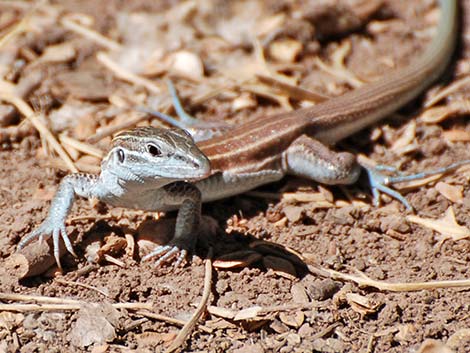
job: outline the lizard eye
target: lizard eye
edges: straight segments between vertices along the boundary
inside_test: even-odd
[[[156,146],[152,144],[148,144],[150,145],[147,145],[147,149],[150,154],[154,157],[158,157],[162,155],[161,149]]]
[[[118,159],[120,163],[123,163],[125,158],[125,155],[123,150],[122,149],[118,149],[117,152]]]

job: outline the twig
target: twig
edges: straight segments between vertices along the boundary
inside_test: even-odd
[[[15,106],[26,118],[30,120],[33,125],[52,147],[63,161],[64,161],[70,171],[74,173],[78,172],[78,171],[73,162],[60,144],[51,132],[42,122],[38,115],[39,114],[35,114],[31,107],[21,98],[15,95],[11,92],[9,93],[0,91],[0,99],[5,101]]]
[[[32,295],[28,295],[12,293],[0,293],[0,300],[24,301],[32,301],[45,303],[66,304],[77,304],[81,302],[74,299],[69,299],[52,297]]]
[[[85,142],[79,141],[66,135],[62,134],[59,137],[60,142],[65,145],[67,145],[75,149],[80,152],[99,158],[103,158],[104,154],[102,150]]]
[[[43,273],[56,263],[53,248],[53,241],[52,237],[50,237],[43,241],[36,241],[29,244],[19,251],[14,253],[7,258],[4,267],[10,274],[16,278],[21,279],[38,275]],[[67,252],[62,242],[59,245],[59,257],[61,257]],[[72,234],[71,240],[75,241],[75,236]]]
[[[146,311],[138,311],[134,314],[139,315],[141,315],[148,318],[154,319],[160,321],[167,322],[167,323],[179,326],[184,326],[187,322],[185,321],[166,316]],[[212,333],[213,331],[212,329],[206,326],[202,325],[198,325],[198,328],[207,333]]]
[[[110,50],[114,50],[116,51],[122,49],[122,46],[118,43],[110,39],[91,29],[85,27],[73,21],[69,18],[63,18],[60,23],[67,29],[81,35],[94,42]]]
[[[161,94],[162,90],[156,84],[149,80],[133,73],[125,69],[117,63],[110,58],[105,52],[100,52],[96,54],[97,60],[113,73],[117,77],[125,81],[132,83],[136,85],[145,87],[148,90],[154,94]]]
[[[48,297],[44,296],[26,295],[11,293],[0,293],[0,300],[25,301],[34,301],[39,303],[37,304],[0,304],[0,311],[4,310],[7,311],[18,311],[22,312],[31,311],[50,311],[73,310],[79,310],[85,302],[80,300],[60,298]],[[110,304],[117,309],[142,310],[152,310],[152,303],[114,303]],[[92,304],[101,304],[99,303],[89,303]]]
[[[373,287],[380,290],[395,292],[406,292],[424,290],[430,290],[442,288],[457,288],[470,287],[470,280],[455,280],[441,281],[419,282],[412,282],[406,283],[404,282],[392,283],[374,280],[357,270],[355,271],[360,275],[358,276],[347,274],[324,268],[318,266],[308,265],[309,271],[312,273],[326,277],[342,280],[351,281],[361,286],[366,286]]]
[[[76,310],[80,310],[85,302],[82,302],[78,304],[0,304],[0,311],[30,312],[35,311],[59,311]],[[151,309],[152,305],[148,303],[115,303],[111,305],[116,309],[126,309],[130,310]],[[89,304],[100,305],[100,303],[87,303]]]
[[[127,119],[121,123],[107,127],[102,129],[97,133],[88,138],[87,141],[90,143],[94,143],[104,138],[112,135],[122,130],[132,127],[141,122],[149,119],[148,115],[146,114],[139,113],[137,116]]]
[[[5,45],[17,35],[23,32],[25,32],[29,30],[28,26],[28,22],[34,13],[44,2],[45,1],[38,1],[33,4],[33,5],[22,19],[10,30],[1,38],[0,39],[0,48],[4,46]]]
[[[448,96],[462,87],[469,84],[470,82],[470,75],[462,78],[456,81],[455,81],[447,87],[444,88],[438,92],[432,97],[427,101],[424,104],[424,108],[428,108],[431,107],[437,103],[444,98]]]
[[[87,173],[95,174],[99,174],[101,170],[100,166],[95,164],[86,163],[79,161],[75,161],[75,165],[79,171]],[[46,161],[41,163],[41,166],[49,168],[53,168],[66,171],[68,170],[67,166],[64,161],[58,158],[50,158],[50,159]]]
[[[281,80],[273,77],[262,74],[256,74],[257,78],[263,83],[271,86],[289,95],[289,97],[299,100],[305,100],[310,101],[315,103],[319,103],[329,99],[330,97],[320,94],[316,92],[305,89],[301,87],[295,86],[289,83],[281,81]]]
[[[166,353],[171,353],[179,350],[193,330],[197,322],[207,307],[207,304],[210,294],[212,282],[212,247],[209,250],[208,258],[205,264],[205,273],[204,286],[202,298],[196,310],[191,318],[185,325],[181,330],[173,342],[170,346],[166,351]]]
[[[95,291],[99,293],[108,298],[109,298],[109,294],[108,294],[101,290],[97,288],[83,283],[71,281],[64,280],[59,278],[56,278],[55,281],[61,284],[73,286],[78,286]]]

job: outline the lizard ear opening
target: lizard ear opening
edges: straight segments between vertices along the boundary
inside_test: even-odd
[[[124,149],[118,149],[116,153],[117,153],[118,161],[121,163],[123,163],[125,159],[125,154],[123,150]]]

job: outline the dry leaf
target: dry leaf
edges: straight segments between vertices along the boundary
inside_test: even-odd
[[[464,87],[470,83],[470,76],[468,75],[458,80],[453,82],[448,86],[444,88],[437,93],[424,103],[424,107],[428,108],[434,105],[438,102],[444,98],[457,91],[462,87]]]
[[[399,138],[395,141],[391,147],[391,150],[395,152],[395,153],[402,154],[401,151],[412,143],[416,136],[416,121],[412,121],[406,125],[403,132]]]
[[[290,292],[291,292],[293,302],[303,304],[309,303],[310,302],[306,289],[303,284],[299,283],[295,283],[291,288]]]
[[[270,328],[274,331],[279,334],[283,334],[289,331],[289,329],[285,324],[278,320],[272,320],[274,321],[270,324]]]
[[[233,323],[226,320],[222,318],[218,318],[214,319],[205,321],[205,326],[208,327],[213,330],[215,330],[236,329],[237,326]]]
[[[418,353],[454,353],[454,351],[442,342],[432,339],[426,339],[419,348]]]
[[[454,142],[466,142],[470,141],[470,133],[469,131],[461,130],[451,130],[447,131],[444,131],[442,135],[447,141]]]
[[[229,309],[210,305],[210,306],[207,307],[207,310],[210,314],[227,319],[232,319],[235,317],[236,313],[234,310]]]
[[[253,307],[252,307],[240,310],[235,316],[234,319],[235,321],[250,320],[259,319],[258,314],[264,309],[260,306],[255,306]]]
[[[346,296],[346,300],[353,310],[357,312],[363,316],[370,314],[372,314],[376,312],[379,305],[373,302],[368,298],[364,296],[354,293],[347,293]]]
[[[99,257],[105,256],[103,255],[105,254],[115,254],[126,248],[127,244],[127,240],[125,238],[118,236],[114,234],[111,234],[105,238],[105,243],[100,249],[98,252]]]
[[[68,337],[73,346],[83,348],[93,345],[105,344],[107,342],[111,342],[117,337],[116,328],[121,314],[108,303],[103,303],[101,304],[83,304],[77,315],[77,319]]]
[[[326,207],[334,207],[331,203],[327,201],[325,196],[324,194],[320,192],[316,193],[308,192],[294,192],[292,193],[283,193],[282,197],[282,201],[291,202],[313,202],[317,203],[322,204]]]
[[[405,342],[409,341],[413,338],[416,333],[417,329],[415,325],[408,323],[410,324],[404,324],[398,325],[398,331],[395,335],[395,339],[400,342]]]
[[[294,62],[302,50],[302,43],[296,40],[290,39],[283,39],[272,42],[269,46],[269,55],[275,60],[282,62],[290,62],[288,63]]]
[[[222,256],[218,258],[212,263],[215,268],[225,268],[223,269],[246,267],[258,261],[262,258],[262,255],[254,251],[246,250],[234,252]]]
[[[91,351],[91,353],[103,353],[107,352],[109,348],[109,344],[103,344],[105,345],[94,346]]]
[[[470,329],[468,328],[464,328],[460,329],[450,336],[446,343],[450,348],[454,348],[457,349],[460,347],[468,346],[470,343]]]
[[[39,62],[46,63],[51,63],[66,62],[72,60],[76,55],[76,51],[73,45],[69,43],[63,43],[61,44],[48,46],[43,53],[39,59]]]
[[[284,13],[279,13],[265,18],[261,18],[260,21],[257,26],[257,33],[256,31],[257,36],[261,36],[268,35],[273,32],[276,31],[283,26],[284,22],[285,22],[286,16]]]
[[[444,182],[438,182],[435,187],[436,190],[440,193],[446,198],[452,202],[457,203],[462,203],[463,201],[463,186],[456,186],[448,184]]]
[[[299,328],[303,323],[305,319],[305,314],[301,311],[294,311],[292,312],[281,312],[279,315],[279,319],[286,325],[295,328]]]
[[[286,205],[288,206],[284,207],[283,211],[285,215],[290,222],[296,222],[300,220],[305,209],[302,207],[295,206],[291,205]]]
[[[419,117],[420,120],[428,124],[433,124],[441,122],[448,118],[457,114],[468,114],[470,111],[470,105],[468,100],[457,100],[451,102],[445,106],[439,106],[432,108],[428,109],[422,113]]]
[[[22,323],[24,319],[24,315],[20,313],[17,314],[5,311],[1,312],[0,313],[0,329],[6,329],[6,330],[10,331]]]
[[[405,218],[410,222],[416,223],[433,230],[441,234],[443,238],[441,241],[445,241],[447,239],[451,239],[455,241],[470,237],[470,229],[467,228],[458,224],[455,218],[455,215],[452,206],[447,209],[447,210],[442,218],[438,219],[423,218],[416,216],[410,215]]]
[[[243,92],[239,97],[235,98],[232,102],[232,111],[237,111],[245,109],[254,108],[257,106],[257,102],[255,98],[251,94],[247,92]]]
[[[181,76],[195,81],[199,81],[204,75],[204,66],[201,58],[197,55],[188,51],[182,50],[172,54],[169,59],[170,61],[170,69],[173,73]]]
[[[339,79],[343,80],[353,87],[358,88],[365,83],[349,70],[345,67],[344,61],[346,57],[349,53],[351,49],[351,44],[349,40],[345,40],[338,46],[332,56],[333,63],[331,66],[326,64],[320,59],[316,58],[315,62],[318,67],[322,70],[330,74]]]

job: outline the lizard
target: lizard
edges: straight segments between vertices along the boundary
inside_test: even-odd
[[[403,69],[395,70],[377,80],[352,91],[313,106],[275,115],[250,120],[219,135],[196,143],[187,132],[178,129],[166,130],[150,128],[137,128],[117,135],[107,156],[102,162],[100,175],[72,174],[63,179],[52,202],[48,216],[40,226],[20,241],[19,249],[35,239],[52,234],[56,259],[59,266],[58,245],[61,236],[68,250],[73,254],[73,249],[65,230],[65,221],[76,195],[90,198],[94,197],[112,205],[154,211],[165,211],[179,209],[174,238],[166,245],[158,247],[142,259],[158,258],[156,265],[177,256],[176,267],[193,248],[201,213],[201,202],[208,202],[248,191],[261,185],[279,180],[288,174],[304,177],[325,184],[352,184],[358,179],[361,168],[354,155],[348,152],[337,152],[329,147],[342,139],[384,118],[417,96],[442,74],[449,62],[455,45],[457,28],[457,0],[439,0],[441,12],[436,34],[425,52]],[[369,171],[373,181],[373,187],[397,196],[396,192],[386,187],[391,180],[376,173]],[[168,143],[167,139],[173,139],[173,143]]]

